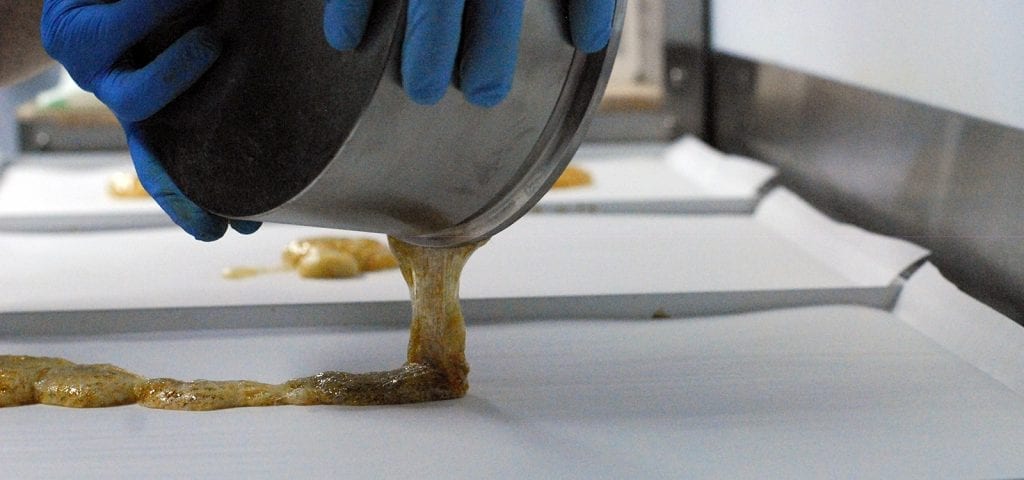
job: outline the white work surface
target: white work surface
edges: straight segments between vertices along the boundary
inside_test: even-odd
[[[903,242],[887,239],[824,220],[785,190],[771,194],[754,216],[528,215],[474,254],[464,273],[462,291],[467,317],[475,319],[535,318],[650,317],[656,313],[676,316],[835,302],[883,306],[892,301],[897,275],[928,252]],[[246,280],[226,280],[219,275],[223,267],[278,264],[282,248],[293,239],[337,232],[294,226],[269,225],[249,238],[233,234],[214,244],[198,243],[175,229],[50,234],[0,233],[5,268],[0,270],[0,332],[90,331],[95,322],[138,324],[143,330],[155,323],[174,328],[380,322],[406,319],[409,295],[398,270],[372,273],[353,280],[305,280],[292,273],[271,274]]]
[[[687,136],[668,146],[649,145],[640,147],[634,146],[595,145],[585,146],[573,160],[572,165],[581,168],[591,176],[592,181],[590,185],[551,190],[535,207],[535,211],[557,213],[573,212],[596,213],[752,213],[760,199],[761,192],[778,173],[774,167],[748,158],[722,153],[710,147],[695,137]]]
[[[1024,475],[1024,398],[887,312],[860,307],[828,306],[680,320],[555,320],[470,326],[468,338],[471,390],[467,399],[422,405],[373,408],[325,407],[281,407],[196,413],[154,411],[135,406],[81,411],[36,405],[0,410],[0,465],[6,478],[398,478],[958,478],[1009,478]],[[112,362],[146,375],[220,379],[247,378],[275,382],[325,369],[364,371],[394,367],[402,362],[407,336],[403,329],[321,329],[178,332],[80,337],[15,338],[0,340],[0,352],[62,356],[81,362]]]
[[[132,228],[172,225],[152,199],[117,199],[107,193],[108,182],[115,173],[133,173],[133,168],[128,154],[97,153],[91,154],[34,155],[24,157],[0,170],[0,231],[68,231],[98,229]]]
[[[546,212],[676,213],[751,213],[757,204],[761,188],[773,178],[776,172],[774,168],[750,159],[720,153],[692,136],[670,145],[656,144],[639,146],[587,145],[579,153],[573,161],[592,175],[594,182],[589,186],[550,191],[535,209]],[[0,231],[83,231],[168,226],[171,222],[151,199],[117,199],[107,193],[108,182],[114,173],[134,171],[128,154],[96,153],[92,154],[29,155],[0,170]]]
[[[833,222],[781,187],[763,197],[751,215],[528,215],[481,249],[467,265],[462,289],[469,327],[467,353],[472,368],[468,398],[422,405],[373,408],[282,407],[197,413],[155,411],[133,406],[88,411],[36,406],[0,409],[0,476],[7,478],[280,478],[284,477],[557,478],[1010,478],[1024,477],[1024,329],[959,292],[927,264],[901,286],[899,275],[928,254],[921,248]],[[201,244],[174,229],[0,233],[0,354],[60,356],[82,363],[111,362],[147,376],[280,381],[325,370],[369,371],[397,367],[405,359],[408,293],[397,271],[374,273],[355,280],[309,281],[285,273],[232,282],[219,277],[223,266],[275,265],[286,242],[324,230],[267,224],[257,235]],[[686,318],[650,320],[654,313]]]

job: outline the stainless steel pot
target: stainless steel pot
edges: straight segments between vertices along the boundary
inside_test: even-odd
[[[280,3],[224,0],[195,13],[175,29],[179,31],[198,21],[209,24],[223,37],[226,48],[216,66],[192,89],[141,126],[145,138],[181,189],[200,206],[225,217],[380,232],[426,246],[456,245],[491,236],[524,215],[550,187],[575,152],[607,82],[617,45],[626,1],[618,1],[613,38],[607,50],[587,56],[572,48],[562,0],[527,0],[518,67],[512,91],[505,102],[491,110],[472,106],[453,88],[437,106],[417,106],[402,92],[399,67],[406,1],[375,2],[373,20],[363,44],[353,53],[334,52],[323,39],[321,24],[322,0],[295,0],[285,8]],[[141,63],[177,35],[172,29],[150,38],[135,54]]]

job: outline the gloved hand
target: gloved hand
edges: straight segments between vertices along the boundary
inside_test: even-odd
[[[174,183],[141,138],[137,123],[153,115],[190,87],[216,60],[220,51],[218,41],[208,28],[198,27],[185,33],[147,65],[137,69],[128,68],[123,61],[126,52],[151,32],[186,9],[205,3],[210,0],[117,0],[44,0],[41,24],[42,43],[48,54],[64,65],[71,76],[84,90],[92,92],[114,112],[125,131],[131,156],[143,186],[175,223],[199,240],[212,241],[223,236],[229,223],[235,230],[245,234],[255,232],[260,226],[258,222],[230,221],[206,212],[186,197]]]
[[[525,0],[409,0],[407,26],[402,55],[402,76],[405,90],[411,99],[422,104],[434,104],[442,98],[452,80],[452,74],[461,43],[462,49],[458,75],[460,87],[469,103],[489,107],[499,104],[507,95],[512,87]],[[603,49],[609,41],[616,0],[566,0],[573,42],[580,51],[591,53]],[[358,46],[366,28],[373,0],[326,0],[324,28],[327,41],[337,50],[351,50]]]

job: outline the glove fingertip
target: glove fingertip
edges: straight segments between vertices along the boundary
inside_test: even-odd
[[[336,20],[332,20],[330,16],[325,16],[323,28],[325,38],[328,44],[334,49],[340,51],[348,51],[356,49],[362,41],[363,31],[359,28],[352,28],[344,23]]]
[[[249,235],[254,233],[259,230],[262,225],[261,222],[238,220],[230,220],[230,226],[237,232],[244,235]]]
[[[213,242],[223,237],[227,230],[228,220],[206,213],[184,198],[174,198],[164,202],[165,210],[174,222],[197,240],[205,242]]]
[[[221,48],[221,41],[217,34],[213,29],[206,26],[198,26],[192,30],[192,34],[196,36],[198,45],[214,55],[219,55]]]
[[[407,86],[406,89],[407,94],[411,100],[418,104],[428,106],[435,105],[441,101],[445,95],[447,88],[440,88],[428,85],[417,85],[415,86]]]
[[[182,41],[186,42],[189,46],[186,54],[191,64],[197,66],[197,70],[204,71],[219,57],[222,47],[220,39],[214,31],[208,27],[203,26],[199,26],[188,32],[182,37]]]
[[[369,18],[372,5],[372,0],[328,0],[325,4],[323,22],[323,29],[326,41],[334,50],[345,51],[354,50],[359,46],[365,33]]]
[[[227,230],[228,224],[226,220],[202,212],[190,221],[184,222],[178,222],[178,218],[172,215],[172,219],[184,230],[195,238],[196,240],[204,242],[212,242],[218,240],[223,237]]]
[[[217,240],[225,234],[228,226],[227,220],[207,212],[187,198],[175,184],[140,137],[140,132],[137,125],[131,123],[123,124],[129,149],[138,176],[144,188],[173,222],[197,240],[208,242]]]
[[[491,86],[470,91],[464,94],[468,102],[479,107],[492,108],[500,104],[508,95],[511,90],[509,86]]]
[[[574,31],[573,34],[575,46],[581,51],[588,54],[597,52],[604,49],[607,45],[610,37],[611,29],[610,25],[606,27],[588,30],[578,33]]]
[[[611,37],[617,4],[617,0],[573,0],[569,5],[569,17],[571,29],[571,36],[575,47],[579,50],[588,54],[597,52],[607,47]]]
[[[334,49],[340,51],[350,51],[357,48],[361,40],[362,39],[353,32],[340,28],[334,28],[336,29],[329,30],[325,29],[325,37],[329,45]]]
[[[196,240],[208,243],[216,241],[223,237],[223,236],[226,231],[226,229],[223,231],[205,230],[198,232],[194,233],[193,236]]]

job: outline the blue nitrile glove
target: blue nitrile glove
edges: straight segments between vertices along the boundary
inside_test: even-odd
[[[411,99],[422,104],[434,104],[443,97],[452,80],[456,59],[462,49],[458,75],[460,87],[468,101],[479,106],[489,107],[499,104],[508,94],[512,86],[525,0],[409,0],[407,27],[402,55],[402,76],[405,89]],[[580,51],[591,53],[605,48],[610,36],[616,1],[612,0],[566,0],[573,42]],[[365,30],[373,0],[326,0],[324,28],[327,41],[337,50],[351,50],[358,46]]]
[[[194,7],[210,0],[118,0],[46,0],[43,7],[41,33],[43,46],[50,55],[64,65],[71,76],[84,90],[92,92],[114,112],[126,133],[130,153],[143,186],[173,221],[198,240],[211,241],[223,236],[229,223],[237,231],[248,234],[256,231],[260,224],[256,222],[230,221],[207,212],[188,199],[174,183],[141,139],[136,123],[153,115],[190,87],[216,60],[220,51],[218,41],[208,28],[198,27],[185,33],[149,64],[136,70],[124,67],[121,61],[127,51],[154,30],[187,8]]]

